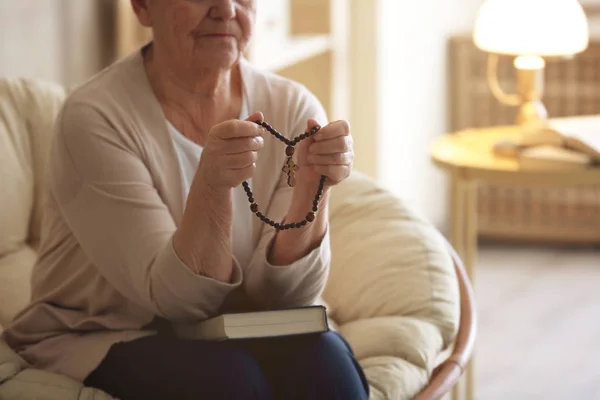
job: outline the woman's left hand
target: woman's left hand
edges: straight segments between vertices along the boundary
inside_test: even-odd
[[[297,186],[316,186],[323,175],[327,177],[325,186],[333,186],[338,184],[349,176],[353,166],[354,158],[353,142],[348,122],[342,120],[331,123],[322,128],[310,138],[300,142],[298,150],[298,170],[296,174]],[[315,121],[309,119],[307,132],[319,124]]]

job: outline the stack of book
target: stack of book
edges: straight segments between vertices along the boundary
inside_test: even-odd
[[[600,117],[591,116],[564,119],[550,120],[546,125],[526,128],[519,142],[498,142],[493,150],[499,155],[518,158],[519,165],[522,170],[567,170],[588,168],[600,165]]]

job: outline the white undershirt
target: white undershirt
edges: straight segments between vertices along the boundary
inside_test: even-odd
[[[233,252],[235,257],[242,267],[249,264],[253,250],[252,231],[252,213],[250,212],[248,199],[241,185],[233,189],[233,223],[232,236]],[[194,178],[201,156],[203,148],[187,138],[181,133],[167,120],[167,123],[179,161],[182,179],[184,200],[187,199],[191,184]],[[239,119],[242,120],[248,117],[248,108],[246,99],[244,96],[242,102],[242,107]],[[253,183],[249,180],[250,185]]]

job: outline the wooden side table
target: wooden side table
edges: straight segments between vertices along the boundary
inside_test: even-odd
[[[442,136],[435,141],[431,148],[432,161],[451,176],[451,242],[462,259],[473,286],[476,291],[477,235],[477,182],[485,182],[489,183],[545,187],[570,187],[582,185],[600,185],[600,169],[590,167],[567,171],[541,170],[521,170],[518,161],[514,159],[495,155],[492,150],[494,144],[501,140],[516,140],[522,135],[517,125],[482,129],[472,129]],[[475,400],[475,370],[474,356],[466,369],[464,379],[453,389],[453,400],[463,399]]]

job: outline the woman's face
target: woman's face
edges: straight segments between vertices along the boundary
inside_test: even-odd
[[[168,52],[168,56],[173,58],[184,66],[194,68],[230,68],[241,57],[251,38],[256,14],[256,0],[134,0],[134,6],[138,3],[136,11],[140,20],[143,24],[152,28],[154,33],[154,41]]]

